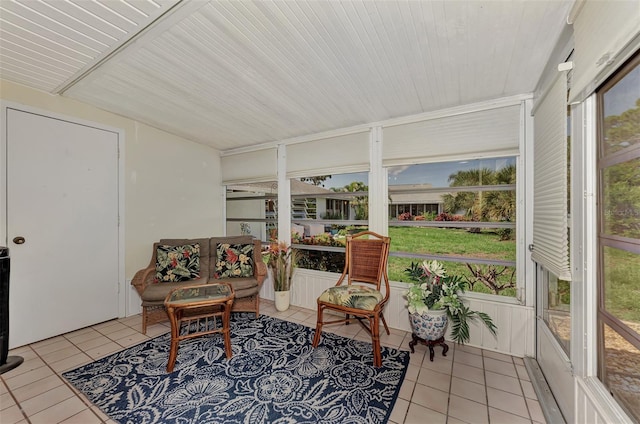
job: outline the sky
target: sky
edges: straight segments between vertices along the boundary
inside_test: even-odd
[[[515,158],[498,158],[496,159],[491,159],[450,162],[435,163],[393,167],[389,168],[389,185],[420,184],[430,184],[434,187],[449,187],[448,176],[461,170],[477,169],[482,166],[493,169],[499,169],[507,165],[515,164]],[[368,172],[355,173],[335,175],[325,181],[322,186],[326,188],[340,188],[352,182],[363,182],[368,185]]]

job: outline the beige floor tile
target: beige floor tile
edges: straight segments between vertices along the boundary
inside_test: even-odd
[[[406,418],[403,424],[445,424],[447,419],[446,415],[412,402],[410,403]]]
[[[519,380],[517,378],[511,377],[505,375],[499,374],[489,371],[485,371],[486,386],[494,388],[521,396],[523,395]]]
[[[412,403],[415,403],[443,414],[447,414],[448,393],[420,384],[416,384],[413,397],[411,398]]]
[[[76,342],[76,346],[80,349],[86,352],[87,350],[95,348],[112,342],[112,340],[106,336],[99,334],[101,336],[77,343]]]
[[[489,412],[490,420],[491,424],[531,424],[531,421],[525,418],[494,408],[489,407]]]
[[[97,324],[90,327],[92,328],[99,331],[105,328],[110,327],[119,323],[116,318],[112,320],[106,321],[102,323]]]
[[[103,357],[115,352],[119,351],[123,349],[118,343],[114,342],[109,342],[109,343],[90,349],[86,350],[85,353],[95,360]]]
[[[488,406],[526,418],[529,418],[529,414],[524,396],[519,396],[506,392],[489,387],[487,387]]]
[[[444,357],[438,356],[434,357],[434,361],[430,361],[429,354],[427,353],[422,363],[422,368],[431,370],[446,374],[451,374],[453,367],[453,362],[450,357]]]
[[[450,387],[451,375],[437,372],[429,369],[422,368],[418,376],[417,383],[437,389],[448,393]]]
[[[487,406],[455,395],[451,395],[450,398],[448,415],[459,419],[468,423],[479,424],[488,424],[488,413]]]
[[[18,401],[21,402],[25,401],[55,388],[65,384],[60,376],[54,374],[39,380],[16,389],[12,391],[13,394]]]
[[[477,355],[482,355],[482,349],[481,349],[477,347],[467,345],[463,345],[451,342],[456,351],[462,351],[470,353]]]
[[[71,345],[70,346],[57,350],[42,355],[42,359],[48,363],[57,362],[77,354],[81,353],[81,350],[75,346]]]
[[[457,377],[453,377],[451,384],[451,393],[463,398],[474,401],[479,403],[486,404],[487,402],[487,398],[485,385],[462,379]]]
[[[512,357],[513,361],[515,365],[520,365],[524,366],[524,359],[519,357]]]
[[[154,338],[163,334],[169,333],[170,332],[170,328],[165,326],[161,324],[154,324],[154,325],[147,327],[147,329],[146,336],[150,338]],[[141,331],[141,328],[138,330]]]
[[[25,417],[20,409],[17,405],[15,405],[3,410],[0,413],[0,421],[4,424],[16,424],[20,422],[24,421]]]
[[[408,400],[402,399],[397,399],[394,406],[389,418],[391,422],[403,423],[407,413],[410,403]]]
[[[531,399],[537,400],[537,396],[531,382],[524,380],[520,380],[520,384],[521,384],[524,396]]]
[[[61,385],[24,401],[20,402],[22,408],[29,417],[34,415],[39,412],[56,405],[70,398],[75,397],[75,395],[69,387],[65,385]]]
[[[395,334],[392,332],[389,336],[381,329],[380,341],[382,346],[392,347],[397,349],[402,347],[402,344],[404,340],[404,334]],[[407,345],[405,349],[409,349]]]
[[[416,381],[418,377],[420,369],[420,367],[416,365],[412,365],[411,362],[407,368],[407,371],[405,375],[405,380]]]
[[[451,416],[448,416],[447,419],[447,424],[468,424],[463,421]]]
[[[402,384],[399,393],[399,398],[402,399],[408,400],[410,401],[413,395],[414,390],[416,382],[411,380],[407,380],[406,377]]]
[[[516,365],[515,367],[517,372],[517,376],[521,379],[526,381],[530,381],[530,378],[524,365]]]
[[[142,316],[139,314],[135,315],[133,315],[125,318],[121,318],[117,321],[128,326],[137,328],[141,325],[142,321]]]
[[[76,397],[72,397],[63,401],[32,416],[29,417],[32,424],[45,424],[58,423],[73,416],[88,408],[81,400]]]
[[[4,381],[0,380],[0,394],[8,393],[8,389],[4,383]]]
[[[134,333],[132,334],[127,336],[123,338],[115,340],[116,343],[123,347],[129,347],[143,342],[150,339],[146,336],[140,333]]]
[[[61,422],[61,424],[99,424],[104,421],[98,417],[91,409],[85,409],[80,412],[68,418]]]
[[[64,340],[64,336],[60,335],[36,342],[30,345],[31,347],[37,351],[39,347],[40,348],[50,344],[56,343],[60,341]]]
[[[453,358],[454,362],[479,368],[483,368],[483,356],[470,353],[464,351],[456,350],[454,353]]]
[[[484,358],[484,366],[485,370],[513,377],[518,377],[515,366],[512,364],[506,363],[502,361],[490,358]]]
[[[73,344],[68,340],[61,336],[54,339],[49,343],[42,345],[33,345],[34,350],[41,356],[44,356],[50,353],[66,348],[73,347]]]
[[[45,362],[40,358],[40,357],[36,356],[28,359],[25,359],[23,363],[16,368],[1,375],[5,379],[12,378],[19,375],[24,374],[42,367],[46,366]]]
[[[545,422],[545,418],[542,410],[538,401],[536,400],[526,398],[526,402],[529,410],[530,417],[533,421],[540,422]]]
[[[48,366],[43,366],[38,368],[16,376],[8,378],[3,378],[10,390],[16,389],[55,374]]]
[[[80,343],[100,337],[104,337],[104,335],[92,328],[82,329],[81,332],[77,332],[71,333],[65,335],[65,338],[74,344],[77,345]]]
[[[459,378],[481,384],[485,384],[484,372],[482,369],[462,364],[456,364],[453,371],[452,375]]]
[[[7,392],[0,395],[0,411],[8,408],[12,406],[16,405],[16,403],[13,398],[11,394],[12,393]]]
[[[410,364],[420,366],[422,365],[426,352],[426,350],[422,350],[417,348],[415,348],[413,353],[410,353]]]
[[[512,357],[512,356],[496,352],[485,350],[483,350],[482,353],[485,358],[490,358],[510,363],[514,363]]]
[[[74,355],[63,360],[50,364],[51,368],[55,371],[60,373],[66,371],[73,369],[85,364],[92,362],[91,357],[84,353],[79,353],[81,354]]]
[[[116,340],[121,339],[128,336],[135,334],[139,334],[139,332],[130,327],[122,325],[125,327],[116,331],[110,332],[106,334],[109,339]]]
[[[109,321],[110,325],[104,326],[105,327],[96,326],[92,327],[104,335],[109,336],[114,333],[124,330],[130,332],[131,328],[123,324],[116,321]]]

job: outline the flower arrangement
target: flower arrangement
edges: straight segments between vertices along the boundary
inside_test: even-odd
[[[264,259],[268,267],[272,270],[273,282],[275,291],[288,291],[291,287],[293,272],[297,264],[297,251],[293,249],[284,242],[271,243]]]
[[[484,323],[490,332],[495,335],[497,329],[490,316],[483,312],[472,311],[463,302],[459,295],[465,292],[466,284],[459,276],[448,276],[442,263],[435,261],[425,261],[420,264],[413,263],[404,271],[412,281],[412,283],[406,295],[409,313],[421,315],[430,310],[446,310],[447,316],[452,321],[451,335],[454,341],[463,344],[469,341],[470,337],[469,330],[469,321],[479,320]]]

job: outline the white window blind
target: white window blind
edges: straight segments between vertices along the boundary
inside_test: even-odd
[[[384,166],[393,166],[411,164],[434,160],[441,161],[453,160],[461,158],[479,158],[517,155],[519,150],[520,120],[520,104],[433,119],[383,128],[383,148],[382,157]]]
[[[583,101],[589,95],[625,60],[630,57],[632,53],[640,47],[640,0],[600,1],[586,0],[573,23],[575,48],[572,59],[574,66],[570,99],[571,103]]]
[[[370,132],[368,131],[340,136],[287,145],[286,150],[286,160],[287,178],[294,178],[315,176],[329,174],[359,172],[368,171],[370,167],[369,162],[369,140]]]
[[[566,73],[562,72],[545,95],[535,106],[534,125],[534,152],[533,237],[533,248],[532,259],[549,270],[560,279],[570,281],[571,277],[569,259],[567,203],[567,84]]]
[[[229,155],[221,157],[222,179],[224,185],[231,185],[252,182],[275,181],[277,178],[277,148],[266,149]]]

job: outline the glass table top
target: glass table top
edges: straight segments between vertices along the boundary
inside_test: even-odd
[[[183,304],[189,304],[193,303],[220,300],[227,298],[232,295],[230,287],[226,284],[204,284],[206,285],[191,286],[179,288],[170,293],[165,302],[176,305]]]

